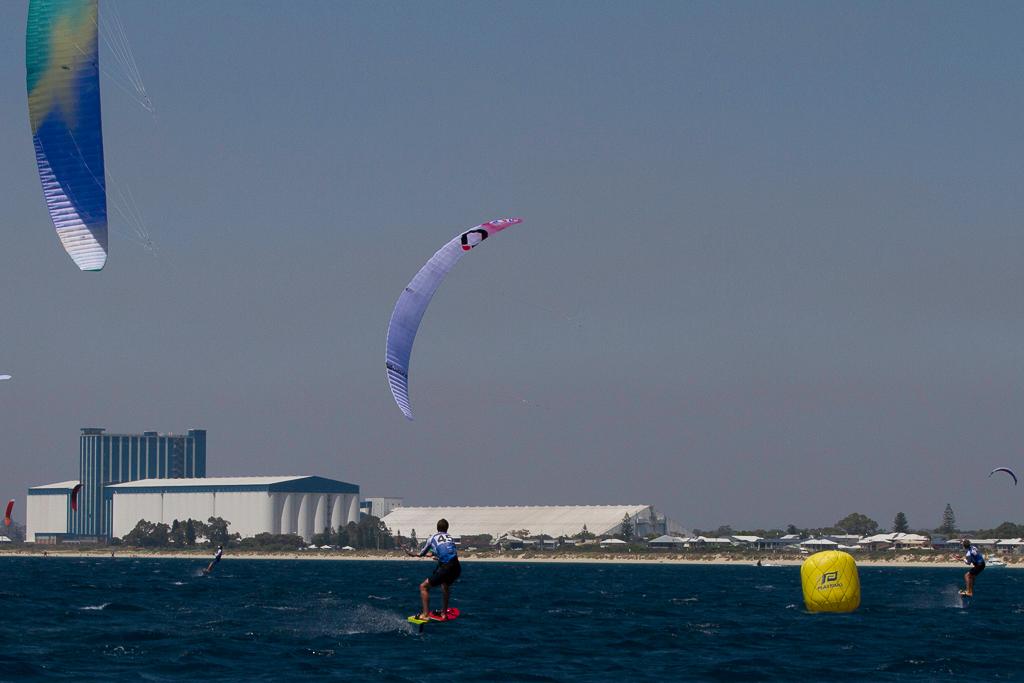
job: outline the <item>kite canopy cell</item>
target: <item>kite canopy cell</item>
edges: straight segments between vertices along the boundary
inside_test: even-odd
[[[65,250],[82,271],[100,271],[104,266],[107,255],[107,204],[101,120],[98,43],[98,0],[30,0],[26,36],[26,62],[29,115],[38,169],[45,201],[50,217]]]
[[[413,420],[408,390],[409,363],[416,334],[428,304],[446,276],[463,255],[492,235],[508,227],[521,223],[522,218],[502,218],[478,225],[456,236],[437,251],[417,273],[401,294],[392,313],[387,334],[386,363],[388,382],[394,399],[406,418]]]

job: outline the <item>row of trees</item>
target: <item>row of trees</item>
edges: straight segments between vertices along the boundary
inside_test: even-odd
[[[505,535],[522,539],[545,540],[560,540],[573,539],[580,541],[594,539],[598,537],[589,531],[585,523],[579,532],[570,536],[561,536],[556,538],[547,534],[533,534],[528,528],[509,530]],[[461,535],[461,543],[462,547],[488,547],[495,539],[489,534],[480,534],[478,535]],[[628,542],[638,538],[635,532],[635,528],[632,518],[626,513],[622,520],[619,533],[614,536]],[[415,529],[412,529],[410,537],[403,537],[399,531],[395,542],[401,546],[418,546],[419,541]]]
[[[279,534],[261,533],[252,537],[248,537],[241,540],[238,545],[241,549],[250,550],[283,551],[295,550],[304,547],[305,543],[301,536],[294,534]]]
[[[138,522],[134,529],[121,539],[122,544],[139,547],[195,547],[200,537],[212,545],[228,545],[239,538],[239,533],[231,534],[228,530],[230,523],[219,517],[210,517],[206,522],[190,519],[183,521],[176,520],[169,526],[165,523],[154,523],[143,519]]]
[[[341,528],[327,528],[321,533],[313,536],[312,543],[318,545],[328,545],[337,547],[350,546],[357,549],[393,549],[396,541],[378,517],[367,515],[362,517],[358,523],[352,522]]]
[[[211,545],[237,545],[242,548],[268,550],[292,550],[303,547],[305,543],[301,536],[294,534],[278,534],[262,533],[250,538],[241,539],[239,534],[229,532],[230,522],[218,517],[210,517],[206,522],[190,519],[184,521],[174,520],[171,525],[140,520],[132,531],[121,539],[122,544],[140,547],[195,547],[201,538]],[[369,548],[390,549],[395,547],[394,540],[378,517],[366,516],[357,523],[351,523],[339,529],[327,528],[321,533],[313,536],[312,541],[315,545],[350,546],[359,549]]]
[[[556,537],[546,534],[534,534],[527,528],[509,530],[503,537],[514,537],[522,539],[539,540],[557,540],[561,543],[568,539],[574,539],[578,541],[594,539],[598,537],[589,531],[585,523],[581,530],[575,534]],[[462,534],[460,538],[460,545],[465,548],[473,547],[480,548],[485,548],[491,545],[496,540],[493,536],[487,533],[471,535]],[[418,550],[423,539],[418,538],[416,530],[412,529],[409,536],[403,536],[399,530],[393,541],[397,547],[410,547]],[[636,539],[632,520],[627,513],[623,518],[621,532],[615,536],[627,541]]]
[[[784,529],[760,529],[749,531],[734,531],[730,525],[723,525],[712,531],[693,530],[695,535],[726,537],[734,535],[756,535],[768,538],[776,538],[788,534],[803,536],[833,534],[852,534],[866,536],[884,532],[878,522],[861,513],[854,512],[837,521],[834,526],[814,529],[808,528],[799,528],[791,524]],[[976,530],[971,533],[978,537],[1007,538],[1024,536],[1024,525],[1005,522],[996,528]],[[951,505],[947,503],[942,516],[941,524],[933,530],[918,530],[925,534],[936,534],[948,537],[953,537],[963,532],[957,527],[955,514]],[[912,530],[904,512],[897,512],[890,528],[892,532],[908,533]]]
[[[6,527],[0,526],[0,535],[5,536],[15,543],[20,543],[24,542],[26,535],[25,526],[14,521],[10,527]]]
[[[522,539],[543,540],[556,540],[563,541],[567,539],[584,540],[595,539],[596,535],[588,531],[585,523],[580,532],[569,536],[562,535],[557,538],[547,534],[534,534],[527,528],[509,530],[501,537],[514,537]],[[486,534],[462,535],[460,538],[462,546],[486,547],[492,544],[495,540],[494,536]],[[419,542],[416,535],[416,531],[412,530],[412,535],[408,538],[398,535],[396,542],[404,546],[410,545],[417,546]]]

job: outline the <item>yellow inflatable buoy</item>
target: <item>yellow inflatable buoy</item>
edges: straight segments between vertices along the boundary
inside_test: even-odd
[[[856,564],[853,557],[846,552],[831,550],[816,553],[808,558],[801,567],[801,577],[804,601],[807,609],[812,612],[850,612],[856,610],[860,603],[860,585]]]

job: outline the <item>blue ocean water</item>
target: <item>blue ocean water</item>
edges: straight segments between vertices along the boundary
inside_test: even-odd
[[[200,575],[201,560],[29,558],[0,557],[0,680],[181,680],[234,681],[319,679],[393,681],[889,680],[1022,679],[1019,657],[1024,639],[1024,571],[991,568],[979,577],[974,601],[964,610],[956,593],[963,571],[956,568],[860,568],[864,600],[856,614],[808,614],[802,606],[798,567],[776,567],[640,564],[532,564],[466,563],[452,597],[463,616],[455,622],[427,625],[421,633],[405,619],[419,607],[416,586],[432,569],[427,561],[263,561],[226,558],[210,578]]]

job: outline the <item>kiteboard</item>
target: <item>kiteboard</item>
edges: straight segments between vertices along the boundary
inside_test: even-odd
[[[437,610],[431,611],[429,620],[420,619],[418,614],[408,617],[407,620],[411,623],[421,626],[430,622],[444,622],[456,620],[460,615],[460,610],[457,608],[449,608],[445,611]]]
[[[966,594],[965,590],[961,589],[959,592],[959,596],[961,600],[962,606],[965,608],[969,607],[973,596],[970,596]]]

